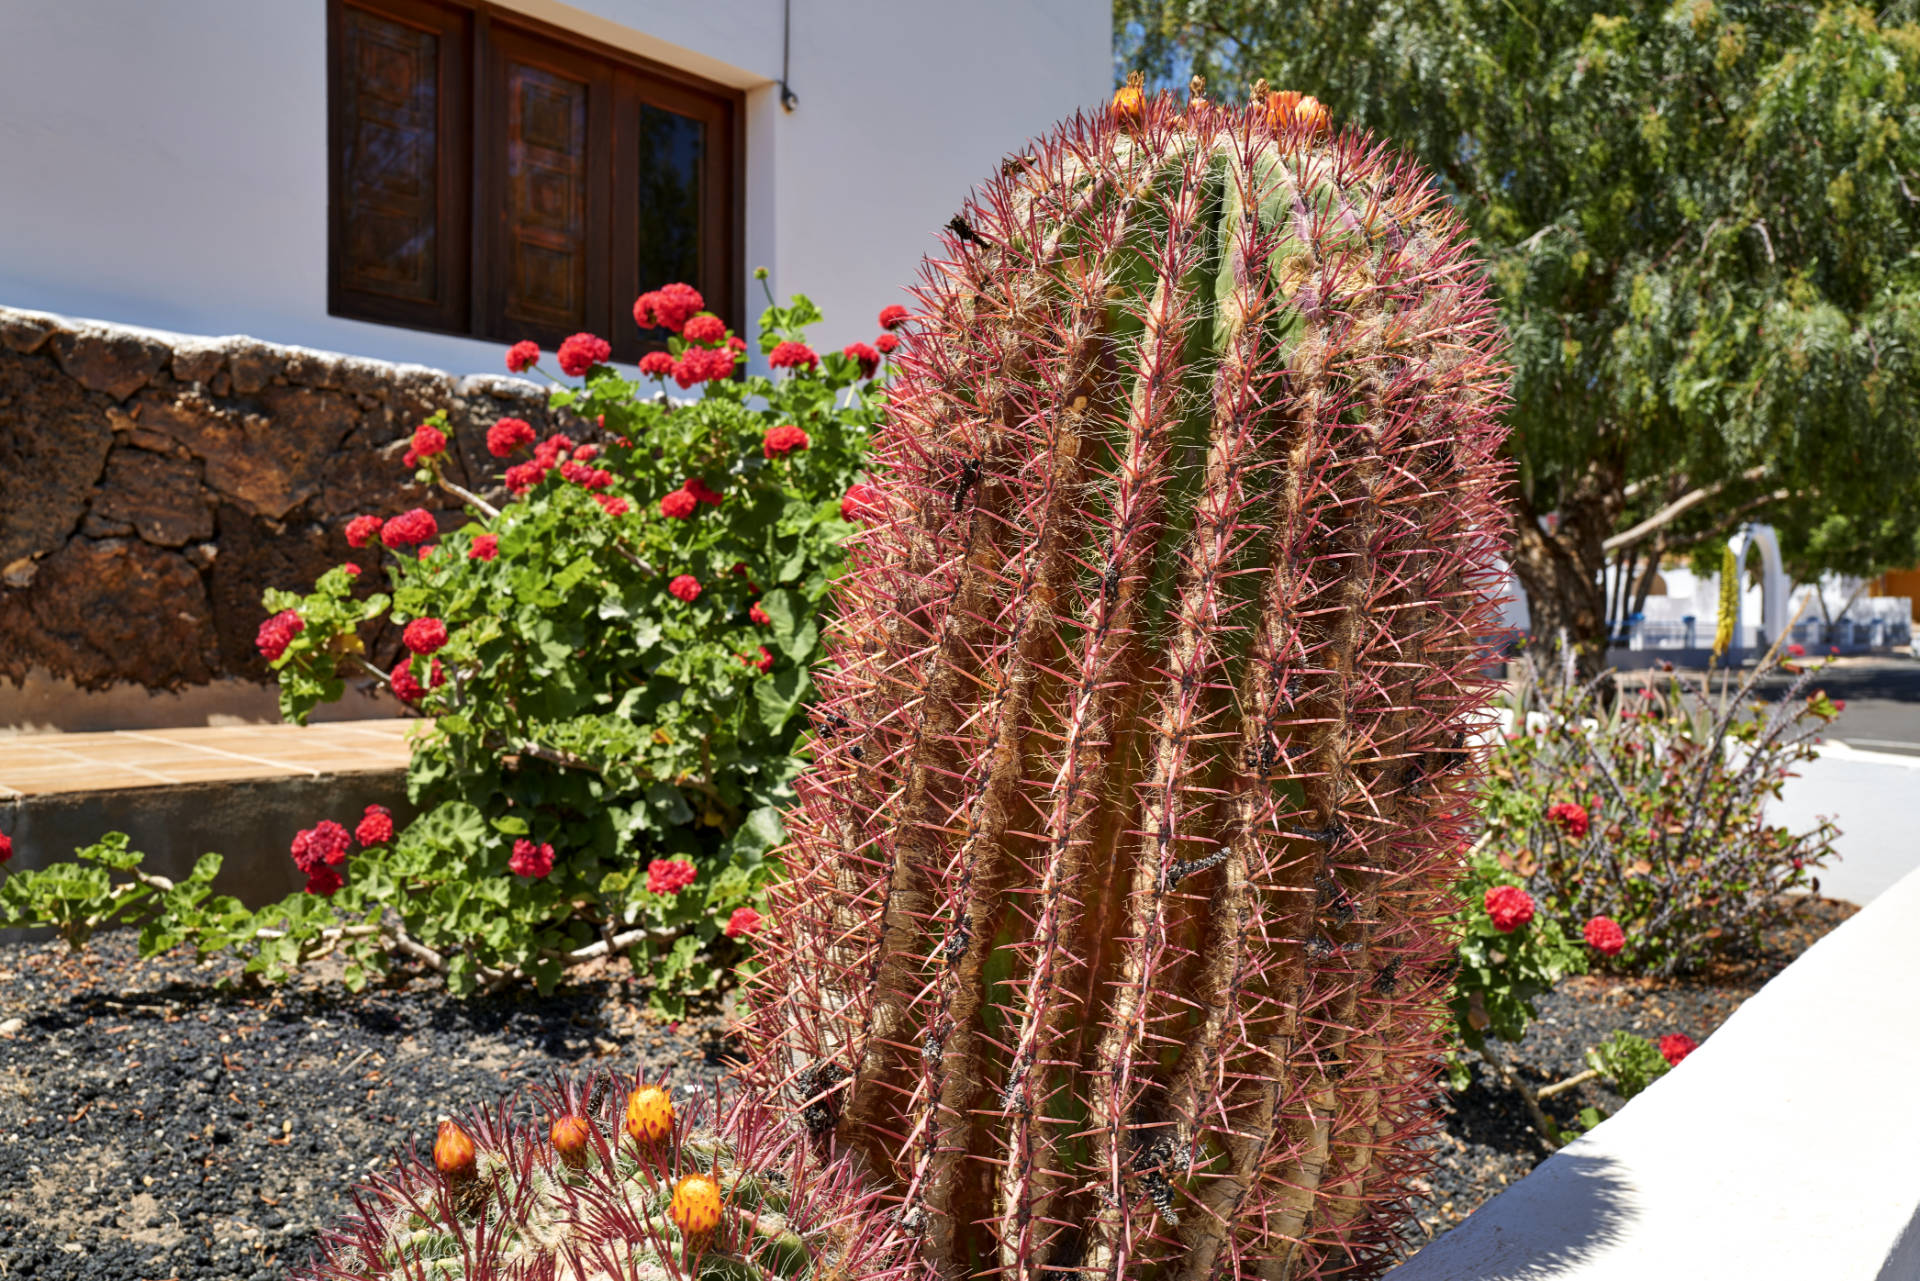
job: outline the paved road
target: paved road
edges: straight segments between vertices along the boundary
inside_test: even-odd
[[[1846,701],[1846,709],[1830,728],[1827,737],[1864,750],[1920,755],[1920,660],[1906,657],[1842,658],[1813,678],[1813,685],[1826,690],[1831,698]],[[1763,684],[1762,689],[1772,693],[1784,689],[1790,679],[1776,675]]]

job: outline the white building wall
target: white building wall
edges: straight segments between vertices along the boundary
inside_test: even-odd
[[[501,345],[328,317],[325,0],[6,0],[0,46],[0,303],[189,333],[236,334],[466,372],[500,371]],[[791,115],[778,106],[783,0],[592,0],[576,7],[547,0],[507,0],[501,5],[746,91],[746,266],[768,266],[776,294],[808,292],[828,317],[814,337],[825,348],[872,337],[877,309],[902,298],[934,233],[1003,156],[1062,117],[1107,97],[1111,74],[1109,0],[793,0],[790,83],[800,102]],[[750,280],[749,310],[757,316],[759,293]]]

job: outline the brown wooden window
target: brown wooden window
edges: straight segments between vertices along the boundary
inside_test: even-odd
[[[329,0],[330,170],[329,312],[333,315],[509,342],[529,338],[548,348],[582,329],[609,338],[619,359],[633,360],[665,338],[636,330],[630,308],[639,292],[676,280],[692,283],[727,322],[739,326],[745,287],[741,266],[741,95],[472,0]]]

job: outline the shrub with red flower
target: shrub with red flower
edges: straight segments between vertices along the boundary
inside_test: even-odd
[[[862,378],[872,378],[879,366],[881,355],[874,347],[864,343],[854,342],[843,348],[842,354],[856,363]]]
[[[736,939],[756,932],[764,922],[763,915],[751,907],[741,906],[732,912],[723,931],[726,937]]]
[[[310,874],[317,865],[335,866],[343,862],[350,852],[351,844],[349,833],[340,823],[324,819],[313,828],[300,831],[293,839],[290,850],[293,862],[300,871]]]
[[[537,435],[530,423],[516,417],[502,417],[489,428],[486,438],[489,453],[495,458],[505,458],[534,441]]]
[[[660,510],[663,517],[679,520],[689,519],[698,511],[699,503],[694,495],[683,489],[669,492],[660,500]]]
[[[726,348],[693,347],[686,350],[672,366],[672,374],[677,385],[684,389],[703,383],[729,378],[734,372],[736,361],[734,353]]]
[[[840,510],[842,518],[851,522],[862,522],[879,518],[884,510],[882,497],[878,488],[866,483],[858,483],[849,487],[842,499]]]
[[[702,593],[702,585],[693,575],[681,574],[672,579],[668,586],[669,594],[681,601],[690,604],[696,601]]]
[[[611,359],[612,351],[610,343],[594,334],[583,332],[574,334],[562,341],[557,352],[557,360],[564,374],[574,377],[583,377],[594,366],[607,363]]]
[[[1606,957],[1616,956],[1624,949],[1625,935],[1621,927],[1613,920],[1604,916],[1595,916],[1588,920],[1582,931],[1587,944]]]
[[[546,476],[548,469],[535,462],[526,462],[506,468],[503,479],[508,489],[517,496],[523,496],[541,482]]]
[[[757,656],[744,654],[739,655],[741,663],[764,674],[771,671],[775,662],[773,654],[764,646],[757,646]]]
[[[505,363],[510,372],[521,373],[538,363],[540,350],[537,344],[527,339],[511,345],[506,354]]]
[[[661,327],[680,334],[687,322],[706,307],[702,294],[687,284],[675,282],[642,294],[634,304],[633,313],[636,324],[641,328]]]
[[[682,486],[683,491],[689,494],[702,504],[718,507],[723,503],[723,495],[709,487],[704,478],[696,475],[685,480]]]
[[[525,838],[515,840],[509,860],[509,870],[513,875],[539,879],[550,875],[554,861],[554,851],[551,844],[534,842]]]
[[[653,894],[673,895],[693,884],[697,876],[697,869],[693,864],[683,859],[654,859],[649,864],[647,874],[647,890]]]
[[[445,452],[448,437],[436,427],[430,424],[422,424],[416,427],[411,439],[411,451],[416,459],[423,459],[437,456]]]
[[[485,533],[474,536],[468,549],[468,558],[475,561],[492,562],[498,554],[498,536],[491,533]]]
[[[1677,1066],[1694,1051],[1698,1048],[1698,1043],[1692,1038],[1684,1034],[1674,1033],[1663,1035],[1658,1042],[1659,1051],[1670,1066]]]
[[[389,674],[389,686],[395,696],[408,705],[417,705],[428,691],[442,686],[445,679],[440,660],[435,658],[430,661],[428,687],[422,687],[412,671],[410,659],[402,659]]]
[[[1535,908],[1534,899],[1518,886],[1502,885],[1488,889],[1484,897],[1484,907],[1496,929],[1503,933],[1509,933],[1525,925],[1533,919]]]
[[[355,829],[355,838],[362,847],[381,845],[391,842],[394,836],[394,826],[390,810],[380,804],[369,804],[365,809],[362,817]]]
[[[783,424],[769,430],[763,440],[763,454],[768,460],[807,449],[811,442],[806,432],[794,424]]]
[[[681,334],[688,342],[711,345],[721,344],[727,336],[725,323],[718,317],[710,314],[695,315],[688,320]]]
[[[595,503],[610,517],[618,517],[626,515],[630,509],[630,505],[625,498],[604,493],[594,493],[592,497]]]
[[[402,641],[407,649],[417,655],[431,655],[443,647],[448,642],[448,629],[442,620],[432,617],[422,617],[409,622],[403,630]]]
[[[775,369],[796,369],[816,367],[819,363],[817,354],[805,343],[790,341],[782,341],[774,346],[768,356],[768,364]]]
[[[1584,806],[1573,802],[1557,802],[1547,807],[1546,818],[1572,840],[1580,840],[1586,837],[1590,829],[1590,817]]]
[[[760,604],[756,602],[750,606],[749,613],[750,620],[757,626],[767,626],[771,625],[772,620]]]
[[[906,324],[910,318],[909,312],[903,305],[892,304],[883,308],[878,315],[878,324],[884,330],[897,330]]]
[[[675,361],[672,355],[665,351],[653,351],[645,354],[639,362],[638,367],[640,373],[644,376],[663,380],[675,373]]]
[[[293,639],[305,629],[305,623],[298,613],[292,610],[284,610],[263,621],[257,632],[256,645],[260,653],[269,661],[276,661],[280,659]]]
[[[383,522],[380,517],[372,515],[360,515],[348,521],[345,527],[345,537],[349,546],[355,548],[364,548],[381,533]]]
[[[432,514],[423,509],[415,508],[387,520],[380,529],[380,541],[389,548],[397,549],[429,541],[438,535],[437,524]]]

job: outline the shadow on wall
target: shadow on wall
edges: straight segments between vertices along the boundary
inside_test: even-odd
[[[1875,1281],[1920,1281],[1920,1206],[1916,1206],[1914,1216],[1903,1230]]]
[[[1613,1158],[1569,1150],[1554,1155],[1534,1173],[1476,1211],[1468,1221],[1478,1230],[1449,1232],[1425,1246],[1415,1257],[1386,1274],[1390,1281],[1542,1281],[1561,1276],[1604,1253],[1607,1247],[1625,1238],[1636,1216],[1636,1193]]]

